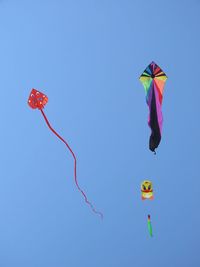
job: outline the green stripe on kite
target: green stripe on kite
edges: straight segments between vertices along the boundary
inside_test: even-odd
[[[148,215],[148,230],[151,237],[153,236],[152,231],[152,227],[150,217],[150,215]]]

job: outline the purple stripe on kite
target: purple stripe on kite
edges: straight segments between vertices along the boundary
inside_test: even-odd
[[[148,107],[149,107],[148,122],[149,127],[151,128],[150,124],[150,120],[151,106],[152,102],[153,88],[153,82],[152,82],[149,89],[148,94],[146,99]]]

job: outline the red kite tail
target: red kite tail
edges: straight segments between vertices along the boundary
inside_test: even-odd
[[[43,116],[46,122],[46,123],[51,131],[65,144],[72,155],[74,160],[74,175],[75,183],[79,191],[80,191],[84,198],[85,202],[89,205],[93,212],[97,214],[103,219],[103,214],[95,209],[93,205],[89,201],[85,193],[80,187],[78,183],[77,176],[77,162],[76,157],[74,153],[66,141],[52,128],[43,110],[44,109],[40,109]]]

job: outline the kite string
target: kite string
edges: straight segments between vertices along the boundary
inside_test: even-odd
[[[79,191],[80,191],[84,198],[86,203],[90,206],[93,212],[99,215],[103,220],[103,214],[95,209],[93,205],[89,201],[85,193],[80,187],[78,183],[77,176],[77,162],[76,157],[74,153],[68,143],[53,129],[48,120],[43,110],[44,109],[40,109],[43,116],[46,122],[46,123],[51,131],[65,144],[72,155],[74,160],[74,177],[76,185]]]

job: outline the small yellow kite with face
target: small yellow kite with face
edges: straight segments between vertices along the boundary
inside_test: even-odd
[[[153,189],[152,182],[148,180],[146,180],[142,182],[141,187],[141,196],[142,200],[148,199],[153,200],[154,196],[153,195]]]

